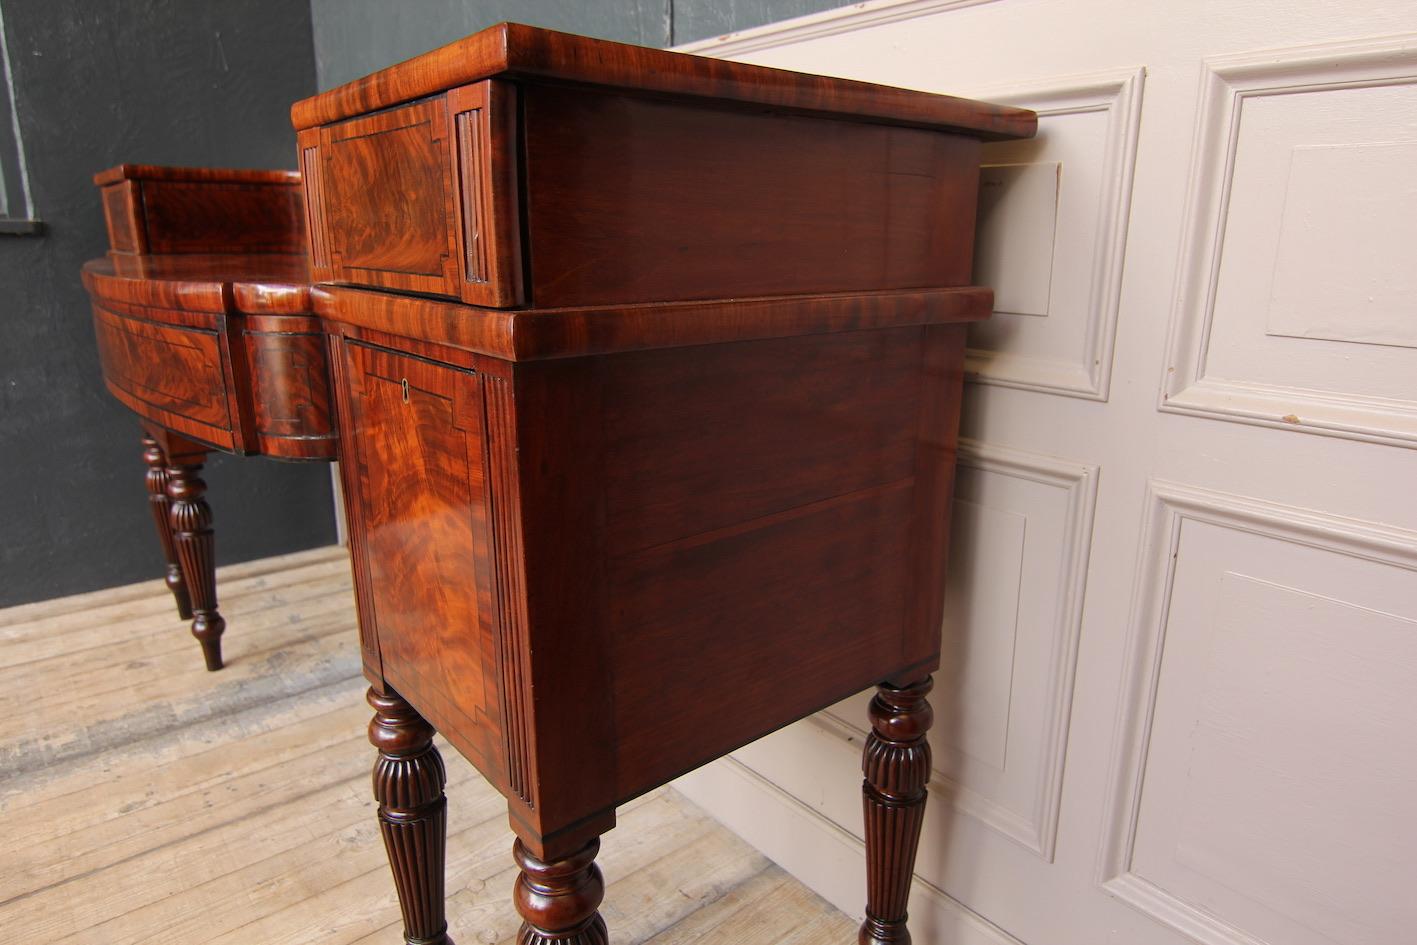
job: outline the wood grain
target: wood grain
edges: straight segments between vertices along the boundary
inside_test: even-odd
[[[934,718],[927,696],[934,684],[928,676],[901,687],[881,685],[868,708],[872,726],[863,749],[863,801],[868,874],[866,918],[859,932],[859,945],[911,945],[912,938],[907,926],[907,910],[932,767],[930,748],[926,737]]]
[[[700,534],[852,492],[909,479],[913,471],[916,431],[898,421],[918,410],[921,328],[902,328],[628,354],[609,361],[604,390],[605,484],[608,552],[618,555]]]
[[[528,361],[751,340],[929,324],[950,324],[983,320],[991,314],[993,293],[987,288],[968,287],[851,294],[682,302],[524,310],[483,310],[475,312],[455,303],[342,287],[321,287],[312,291],[314,310],[329,323],[348,324],[406,338],[419,339],[509,361]]]
[[[293,459],[326,459],[335,456],[337,434],[334,427],[332,396],[324,330],[317,319],[306,315],[249,316],[243,320],[242,334],[249,373],[256,434],[263,454]]]
[[[1037,117],[1030,111],[850,80],[839,79],[621,44],[506,22],[368,76],[296,103],[290,113],[297,131],[377,110],[480,80],[502,75],[639,90],[648,93],[698,97],[753,110],[768,106],[776,110],[863,121],[881,121],[971,134],[986,140],[1033,136]]]
[[[292,172],[170,167],[124,164],[99,173],[93,179],[101,189],[112,254],[218,254],[222,253],[297,254],[304,252],[304,227],[299,175]]]
[[[147,312],[153,319],[94,306],[94,325],[105,381],[111,393],[136,412],[217,446],[235,450],[240,443],[233,429],[234,406],[226,385],[225,320],[213,319],[208,327],[182,326],[155,321],[156,312]]]
[[[506,782],[502,736],[501,670],[492,570],[491,531],[484,447],[482,392],[477,377],[469,372],[362,344],[346,344],[349,392],[345,404],[351,419],[345,457],[351,472],[344,482],[359,506],[364,539],[355,554],[369,587],[368,621],[382,657],[384,678],[493,781]]]
[[[454,212],[451,147],[445,103],[440,98],[353,120],[321,132],[319,150],[322,165],[317,181],[325,221],[324,238],[335,281],[417,292],[457,296],[460,283]]]
[[[822,120],[774,112],[750,114],[575,88],[531,86],[522,90],[527,240],[530,257],[530,298],[540,307],[805,294],[966,285],[971,271],[979,146],[975,139],[918,129]]]

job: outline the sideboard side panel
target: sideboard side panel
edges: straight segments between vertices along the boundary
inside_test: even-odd
[[[902,685],[919,679],[917,668],[922,664],[932,668],[940,656],[951,517],[957,459],[967,333],[967,325],[934,325],[924,328],[924,348],[915,453],[915,490],[909,563],[912,583],[909,593],[903,660],[913,670],[912,678],[891,680]]]
[[[913,545],[941,538],[914,532],[913,515],[925,501],[919,491],[941,488],[942,477],[921,478],[916,439],[926,392],[924,326],[604,357],[608,532],[617,539],[607,557],[620,799],[624,800],[841,698],[935,658],[907,641],[925,637],[915,626]]]
[[[601,421],[602,364],[598,358],[516,364],[514,372],[516,442],[492,443],[507,456],[515,455],[519,501],[517,515],[523,542],[527,628],[537,807],[532,811],[512,807],[514,823],[524,840],[575,844],[556,833],[585,826],[590,815],[612,818],[616,795],[615,756],[616,733],[603,554],[604,506],[602,496],[604,449]]]
[[[959,286],[969,283],[977,195],[978,141],[926,130],[775,114],[728,111],[692,102],[655,100],[597,90],[529,83],[523,86],[524,185],[532,303],[550,306]]]

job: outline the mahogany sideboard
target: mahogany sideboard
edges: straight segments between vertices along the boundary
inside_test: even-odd
[[[299,173],[201,169],[122,165],[97,174],[111,247],[106,257],[86,264],[81,275],[92,300],[95,329],[105,384],[115,397],[138,414],[142,426],[147,490],[167,568],[166,579],[182,619],[190,619],[209,670],[222,667],[221,638],[225,625],[217,606],[212,518],[200,473],[209,449],[298,460],[331,460],[336,440],[323,330],[312,311]]]
[[[170,519],[183,569],[205,521],[185,449],[277,452],[298,439],[316,459],[337,445],[351,542],[362,655],[373,710],[374,790],[409,945],[444,943],[445,779],[435,729],[506,796],[520,872],[514,891],[522,945],[607,943],[597,851],[619,804],[866,687],[878,685],[863,763],[869,906],[860,943],[908,943],[906,907],[929,775],[930,674],[937,666],[966,327],[991,312],[992,292],[970,284],[980,141],[1032,135],[1034,113],[937,95],[695,57],[504,24],[294,105],[311,283],[293,252],[275,269],[229,269],[204,292],[174,287],[170,260],[125,283],[104,261],[86,270],[101,338],[118,316],[144,325],[103,344],[110,389],[141,414],[169,473]],[[264,358],[248,340],[287,317],[290,337],[326,342]],[[298,415],[313,425],[280,439],[269,422]],[[158,329],[202,333],[160,348]],[[132,389],[168,391],[182,409]],[[308,410],[288,410],[296,385]],[[285,408],[261,407],[278,390]]]

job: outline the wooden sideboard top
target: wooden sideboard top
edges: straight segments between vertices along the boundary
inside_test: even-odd
[[[181,254],[177,255],[116,255],[89,261],[82,269],[83,282],[94,297],[148,306],[208,313],[286,314],[309,313],[312,308],[308,257],[291,254],[225,254],[209,255]]]
[[[218,183],[299,186],[301,179],[299,172],[291,170],[210,168],[128,164],[124,163],[101,171],[94,175],[93,183],[101,187],[125,180],[149,180],[171,182]]]
[[[476,308],[457,302],[348,287],[316,287],[310,291],[315,314],[333,321],[514,362],[539,361],[734,342],[914,326],[959,324],[987,319],[992,313],[993,290],[977,286],[850,293],[532,309]]]
[[[302,130],[365,114],[489,78],[503,76],[600,86],[660,95],[707,98],[748,107],[769,106],[775,110],[951,131],[986,140],[1032,137],[1036,129],[1036,114],[1024,109],[987,104],[949,96],[703,57],[588,38],[514,23],[504,23],[294,104],[291,113],[293,126]]]

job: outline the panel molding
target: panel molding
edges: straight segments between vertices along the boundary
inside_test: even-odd
[[[850,5],[674,46],[673,50],[715,57],[735,56],[763,49],[777,48],[894,22],[904,21],[942,12],[993,3],[999,0],[867,0]]]
[[[1053,665],[1050,669],[1042,771],[1030,816],[1022,816],[936,771],[932,773],[930,787],[936,797],[952,797],[954,808],[1051,863],[1055,855],[1073,690],[1098,481],[1098,467],[961,438],[958,460],[960,466],[1039,483],[1064,491],[1064,542],[1058,558],[1059,596],[1049,637],[1055,641]],[[845,741],[855,749],[866,739],[867,730],[860,721],[845,719],[826,709],[809,720],[834,739]]]
[[[1166,631],[1174,588],[1182,525],[1189,520],[1417,572],[1417,532],[1396,527],[1160,480],[1149,481],[1123,664],[1123,675],[1112,754],[1110,787],[1106,803],[1095,879],[1104,890],[1149,917],[1171,927],[1205,945],[1266,945],[1262,941],[1177,897],[1131,870],[1142,802],[1142,790],[1161,675]]]
[[[1323,44],[1210,58],[1203,63],[1177,282],[1172,304],[1171,329],[1158,406],[1163,411],[1417,448],[1417,400],[1403,400],[1302,389],[1207,376],[1206,368],[1244,105],[1247,100],[1267,96],[1417,83],[1417,33],[1384,38]]]
[[[1043,118],[1100,112],[1108,115],[1099,198],[1096,210],[1097,237],[1088,289],[1086,328],[1081,361],[1020,356],[970,347],[966,356],[966,377],[971,381],[1106,402],[1109,395],[1142,102],[1145,68],[1136,68],[1057,77],[1044,82],[965,89],[961,94],[997,103],[1029,108]]]

